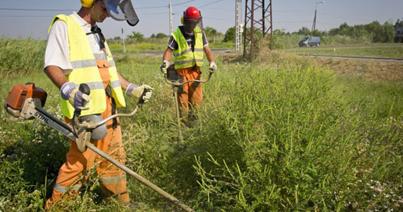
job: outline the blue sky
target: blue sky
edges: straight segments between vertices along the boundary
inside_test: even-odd
[[[48,25],[54,15],[60,13],[65,13],[69,14],[79,9],[80,5],[80,0],[0,0],[0,36],[15,37],[24,38],[29,37],[42,39],[46,39]],[[326,30],[336,27],[345,22],[349,24],[364,24],[376,20],[382,23],[386,21],[391,21],[395,22],[398,18],[403,19],[403,0],[325,0],[325,3],[318,5],[318,12],[317,29],[322,30]],[[141,22],[135,27],[129,27],[125,22],[117,22],[109,19],[100,25],[107,37],[119,36],[123,27],[125,36],[133,31],[141,32],[147,36],[159,32],[168,33],[168,4],[169,0],[132,0],[135,6]],[[230,27],[234,25],[235,13],[234,15],[235,0],[172,0],[174,14],[174,26],[178,25],[180,21],[180,17],[186,7],[192,5],[199,7],[204,18],[204,25],[214,27],[220,32],[224,32]],[[320,0],[273,0],[273,21],[274,29],[283,29],[286,31],[295,31],[304,26],[311,28],[315,6],[315,2]],[[44,9],[42,11],[33,11],[29,9]],[[28,9],[22,11],[13,9]],[[53,10],[65,10],[59,12]],[[52,12],[47,10],[52,8]]]

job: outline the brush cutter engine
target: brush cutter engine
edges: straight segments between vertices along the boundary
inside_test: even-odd
[[[47,93],[43,89],[36,87],[34,83],[27,83],[25,84],[18,84],[14,86],[9,93],[8,97],[6,99],[5,105],[5,110],[15,118],[22,119],[30,119],[34,118],[35,111],[34,108],[37,107],[43,107],[46,101]]]
[[[36,118],[51,127],[57,130],[72,140],[76,142],[78,149],[83,153],[86,149],[86,143],[92,141],[102,139],[106,134],[106,128],[104,124],[98,125],[98,122],[102,121],[102,118],[98,115],[91,115],[78,117],[79,113],[72,121],[71,126],[66,124],[55,118],[43,109],[46,101],[47,95],[46,91],[38,87],[36,87],[34,83],[29,83],[25,84],[18,84],[14,86],[9,93],[4,106],[6,111],[15,118],[19,120],[26,120]]]

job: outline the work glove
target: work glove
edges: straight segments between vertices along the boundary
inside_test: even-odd
[[[130,83],[127,88],[126,91],[126,95],[136,97],[134,98],[138,98],[142,97],[142,99],[144,102],[145,103],[149,101],[152,95],[152,90],[154,89],[150,86],[145,84],[140,86],[138,86],[132,83]],[[144,96],[143,94],[144,92]]]
[[[166,75],[167,74],[167,70],[170,65],[170,62],[166,60],[165,59],[161,65],[160,64],[160,69],[163,74]]]
[[[87,109],[87,104],[88,104],[90,100],[90,96],[80,91],[77,85],[71,82],[67,82],[63,84],[61,88],[61,94],[62,98],[69,101],[72,106],[73,104],[73,106],[75,110],[80,109],[78,110]]]
[[[217,66],[215,62],[213,61],[211,62],[210,63],[209,68],[210,72],[214,73],[217,69]]]

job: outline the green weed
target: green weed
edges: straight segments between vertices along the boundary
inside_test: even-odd
[[[260,57],[251,64],[223,64],[219,58],[219,69],[210,82],[204,86],[204,103],[199,112],[200,122],[196,127],[183,129],[185,139],[183,143],[178,141],[174,105],[171,87],[165,84],[159,70],[160,57],[127,56],[117,61],[119,71],[130,80],[139,84],[146,83],[154,87],[153,100],[144,106],[134,118],[122,119],[124,141],[128,158],[127,165],[134,170],[197,210],[251,211],[288,210],[400,210],[403,188],[402,137],[403,87],[401,82],[368,82],[358,78],[335,75],[332,71],[315,65],[309,61],[275,53]],[[13,123],[2,110],[0,129],[0,211],[41,210],[43,203],[49,195],[59,167],[69,146],[65,139],[54,131],[35,122]],[[128,177],[128,187],[134,203],[128,207],[111,200],[103,199],[98,192],[99,186],[95,174],[79,196],[62,201],[53,210],[86,211],[90,210],[121,211],[139,210],[169,211],[178,210],[164,199],[132,178]],[[59,93],[39,68],[25,75],[5,76],[0,88],[1,95],[5,96],[13,84],[32,81],[49,92],[49,98],[45,108],[52,113],[60,114],[58,104]],[[129,111],[136,101],[129,99],[129,108],[122,111]]]

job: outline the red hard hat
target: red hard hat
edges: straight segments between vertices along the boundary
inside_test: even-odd
[[[184,19],[186,20],[190,20],[199,21],[201,17],[201,12],[195,7],[191,6],[187,8],[184,12]]]

